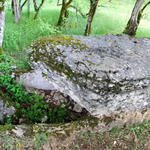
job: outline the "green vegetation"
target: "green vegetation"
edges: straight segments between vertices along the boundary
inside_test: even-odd
[[[40,36],[49,35],[57,33],[70,34],[83,35],[84,33],[85,28],[87,19],[82,18],[79,14],[78,19],[77,25],[75,22],[75,11],[72,9],[70,9],[70,15],[65,26],[61,27],[61,30],[54,26],[57,24],[57,23],[59,16],[60,7],[56,6],[56,2],[46,2],[43,6],[41,11],[37,20],[33,20],[34,14],[33,10],[32,10],[29,18],[28,19],[27,13],[27,9],[25,8],[22,13],[21,20],[19,24],[14,22],[14,17],[9,9],[6,9],[6,20],[5,33],[3,47],[4,49],[9,50],[10,53],[15,53],[14,51],[16,50],[20,52],[33,40]],[[94,19],[93,24],[92,34],[121,33],[122,33],[126,25],[131,13],[132,9],[134,5],[133,1],[130,1],[126,0],[122,2],[116,1],[118,0],[114,0],[110,3],[105,1],[100,2],[100,7],[98,7],[97,12]],[[137,32],[137,36],[140,36],[149,37],[150,33],[149,27],[150,25],[149,19],[150,21],[150,9],[147,8],[144,12],[144,14],[140,24],[140,26]],[[75,4],[78,6],[82,9],[84,13],[88,12],[88,9],[87,4],[85,8],[85,1],[83,2],[79,4]]]
[[[35,14],[34,9],[32,4],[31,9],[30,16],[28,17],[27,5],[25,5],[21,14],[21,19],[19,23],[15,23],[10,4],[11,3],[9,0],[6,6],[6,14],[5,29],[3,45],[0,49],[0,95],[5,99],[9,100],[9,104],[13,106],[17,109],[15,116],[7,118],[2,122],[0,124],[18,124],[20,119],[23,119],[25,123],[41,123],[42,119],[47,116],[47,123],[56,123],[64,122],[72,120],[66,110],[66,104],[62,104],[58,107],[52,108],[49,104],[45,102],[42,96],[34,93],[27,93],[24,87],[16,82],[15,78],[13,78],[11,74],[14,70],[11,66],[16,66],[20,69],[28,69],[28,61],[25,56],[27,55],[25,51],[28,45],[34,40],[42,36],[46,36],[58,34],[67,34],[83,35],[84,33],[87,22],[87,15],[85,19],[80,15],[76,16],[75,10],[71,8],[69,10],[69,18],[66,17],[65,23],[59,27],[57,26],[60,10],[61,7],[56,5],[57,1],[51,0],[45,2],[40,11],[37,19],[35,20],[33,19]],[[122,33],[125,28],[128,21],[131,13],[134,6],[135,0],[125,0],[123,1],[113,0],[110,3],[109,0],[104,0],[99,2],[99,6],[98,8],[92,24],[93,28],[91,34],[93,35],[98,34],[102,34],[113,33],[118,34]],[[142,140],[143,136],[150,136],[150,127],[149,122],[144,122],[144,123],[130,127],[126,126],[123,130],[115,127],[107,134],[114,138],[120,136],[121,133],[134,133],[139,141],[139,147],[141,147],[140,143]],[[150,23],[150,9],[147,7],[144,11],[136,36],[145,37],[150,37],[150,29],[149,31]],[[73,4],[78,8],[85,14],[87,14],[89,10],[89,1],[85,0],[79,1],[75,0]],[[101,133],[97,134],[98,139],[105,139],[105,134]],[[89,133],[84,133],[84,138],[86,142],[90,138]],[[113,141],[110,140],[110,144],[105,141],[109,146],[109,148],[113,148]],[[59,72],[63,67],[58,64],[57,69]],[[45,134],[40,135],[36,135],[44,137],[44,142],[46,138]],[[107,117],[107,121],[108,123],[112,120]],[[74,41],[80,46],[80,41]],[[67,74],[71,74],[69,67]],[[57,37],[58,39],[55,44],[60,40],[58,35]],[[3,147],[8,149],[7,145]],[[37,141],[41,140],[36,137]],[[39,148],[38,141],[37,143],[37,144]],[[65,42],[69,40],[67,39]]]
[[[30,18],[28,18],[26,12],[23,13],[22,16],[21,20],[19,24],[15,23],[14,22],[14,17],[10,11],[7,11],[6,14],[6,20],[5,31],[5,35],[4,39],[3,46],[4,49],[9,51],[10,53],[14,51],[21,52],[26,46],[30,44],[32,40],[37,38],[41,36],[55,34],[55,33],[59,33],[59,31],[56,26],[55,28],[52,23],[57,21],[56,19],[58,18],[52,18],[56,20],[53,20],[51,18],[52,16],[48,19],[46,16],[46,13],[50,13],[51,15],[51,12],[46,12],[41,15],[39,19],[35,20],[33,20],[33,11],[31,14]],[[56,12],[52,10],[52,14],[54,16],[58,13],[54,13]],[[52,22],[50,25],[48,21],[50,21]],[[44,15],[45,17],[43,17]]]
[[[41,148],[39,147],[43,147],[42,146],[47,140],[48,136],[44,133],[43,132],[39,133],[38,134],[38,130],[35,134],[34,140],[35,142],[35,146],[36,150],[39,150]]]
[[[10,5],[10,1],[8,1],[6,9],[5,30],[4,36],[3,47],[7,53],[15,58],[17,64],[25,68],[27,61],[24,56],[26,47],[31,43],[31,41],[41,36],[45,36],[59,33],[64,34],[70,34],[83,35],[84,33],[87,21],[87,17],[83,18],[79,13],[76,21],[76,13],[74,9],[69,8],[69,17],[66,21],[64,25],[58,28],[56,26],[59,16],[60,10],[60,6],[57,6],[57,1],[50,0],[52,1],[45,1],[45,2],[40,11],[38,18],[35,20],[33,19],[35,14],[32,4],[31,7],[30,17],[28,17],[27,4],[24,7],[21,15],[21,19],[19,23],[15,23],[14,16],[11,11]],[[133,8],[135,0],[129,0],[131,1],[126,0],[122,1],[114,0],[110,3],[109,1],[100,1],[97,11],[92,24],[93,28],[92,29],[92,35],[97,34],[103,34],[112,33],[119,34],[123,32],[127,23]],[[139,27],[136,36],[149,37],[150,33],[149,27],[150,25],[150,9],[146,8],[145,10]],[[76,1],[75,0],[73,4],[81,10],[85,14],[89,11],[89,3],[85,0],[81,1],[83,2]]]
[[[24,87],[17,83],[15,79],[12,77],[11,73],[13,70],[13,68],[11,67],[14,62],[13,58],[9,57],[4,54],[3,54],[1,55],[0,56],[0,66],[1,70],[0,79],[0,91],[2,98],[11,97],[9,100],[10,105],[14,106],[16,108],[16,112],[14,117],[11,117],[5,118],[3,122],[0,123],[3,124],[7,124],[11,123],[15,124],[19,123],[19,118],[24,119],[26,123],[42,122],[42,119],[47,116],[48,117],[47,122],[52,123],[70,121],[71,118],[70,117],[66,110],[66,106],[65,104],[61,104],[61,105],[52,109],[50,105],[45,102],[42,96],[35,93],[28,93],[26,92]]]
[[[56,1],[48,1],[50,2],[45,2],[41,10],[37,19],[33,21],[34,14],[33,7],[31,7],[30,17],[28,17],[27,7],[26,4],[21,15],[21,19],[19,23],[14,23],[14,15],[13,17],[10,7],[10,3],[6,8],[5,34],[4,35],[3,48],[6,53],[14,57],[17,65],[23,68],[27,65],[27,61],[24,56],[26,55],[25,50],[27,46],[31,43],[31,41],[41,36],[45,36],[59,33],[64,34],[70,34],[83,35],[87,23],[87,19],[83,18],[78,13],[78,19],[77,23],[75,22],[76,18],[75,14],[76,14],[74,9],[69,9],[69,17],[65,25],[61,27],[56,27],[57,22],[59,17],[60,7],[56,6]],[[92,29],[92,35],[96,34],[117,33],[118,34],[122,33],[126,25],[131,13],[132,9],[134,5],[134,1],[129,1],[127,0],[120,2],[116,0],[113,0],[111,4],[107,1],[103,1],[99,3],[100,7],[97,8],[97,11],[92,24],[93,28]],[[137,36],[149,37],[150,33],[149,27],[150,25],[150,9],[146,8],[144,12],[140,25],[137,32]],[[84,0],[80,2],[75,1],[75,5],[80,8],[85,15],[88,11],[87,2],[88,1]]]
[[[29,135],[21,137],[16,137],[16,135],[11,133],[13,132],[10,130],[14,127],[6,125],[1,128],[1,125],[0,128],[1,133],[0,136],[0,149],[20,148],[21,150],[26,148],[31,149],[41,150],[44,144],[46,148],[52,147],[51,148],[55,149],[57,144],[58,150],[76,150],[80,149],[84,150],[86,149],[91,150],[95,149],[96,150],[107,150],[105,149],[116,150],[130,149],[135,150],[149,150],[150,148],[150,122],[146,121],[142,122],[144,123],[138,123],[131,125],[126,125],[122,128],[117,127],[117,126],[108,131],[102,131],[94,130],[96,131],[90,130],[91,129],[87,130],[86,129],[81,131],[77,130],[73,127],[73,129],[74,130],[70,132],[70,134],[65,133],[65,130],[69,130],[67,128],[61,131],[58,130],[62,127],[58,126],[50,126],[44,130],[43,129],[44,127],[42,126],[38,127],[42,129],[42,130],[37,130],[33,127],[34,125],[29,129],[30,133]],[[10,133],[5,136],[6,131]],[[71,122],[69,127],[72,127],[72,123]],[[78,125],[79,128],[82,125]],[[57,130],[59,134],[56,134]],[[74,132],[73,131],[78,131],[76,132],[72,133]],[[36,127],[39,125],[35,125]],[[47,132],[50,131],[50,133]]]

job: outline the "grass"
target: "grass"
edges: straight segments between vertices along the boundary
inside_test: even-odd
[[[35,39],[40,36],[49,35],[53,33],[54,32],[54,28],[53,26],[57,21],[57,16],[55,20],[55,18],[49,17],[49,21],[48,18],[46,17],[46,13],[49,13],[54,15],[52,16],[56,16],[56,10],[52,10],[48,12],[42,12],[42,13],[39,18],[40,19],[34,20],[33,21],[33,17],[34,13],[32,11],[30,18],[27,17],[27,13],[25,11],[22,15],[22,17],[20,23],[18,24],[14,22],[14,16],[11,14],[12,13],[7,11],[6,14],[6,22],[4,38],[3,48],[7,50],[13,51],[16,50],[18,51],[23,49],[34,39]],[[52,22],[51,24],[49,23]],[[43,17],[44,15],[45,17]],[[48,21],[46,21],[47,19]]]
[[[16,62],[18,65],[23,67],[26,66],[26,58],[24,57],[25,55],[25,49],[31,42],[33,40],[41,36],[51,35],[52,34],[59,33],[59,30],[54,26],[57,22],[58,17],[58,13],[59,11],[55,9],[53,9],[48,11],[47,10],[43,11],[42,12],[37,20],[33,20],[34,12],[31,12],[30,18],[27,17],[27,13],[25,10],[22,14],[22,17],[20,23],[18,24],[14,22],[14,17],[11,13],[11,11],[6,11],[6,18],[5,31],[4,35],[3,48],[7,53],[8,54],[16,58]],[[52,14],[51,16],[46,15],[47,13]]]
[[[28,19],[27,14],[27,12],[26,7],[23,11],[20,23],[18,24],[14,22],[14,17],[11,13],[10,8],[6,8],[6,21],[4,39],[3,48],[9,52],[11,54],[22,53],[22,52],[30,42],[40,36],[55,34],[58,30],[55,29],[55,24],[56,26],[58,20],[60,9],[61,8],[56,6],[56,2],[52,1],[48,2],[46,2],[40,12],[39,18],[37,20],[33,20],[33,17],[35,13],[33,11],[33,5],[32,8],[31,15]],[[126,25],[131,13],[132,9],[134,5],[134,0],[126,0],[122,2],[116,1],[118,0],[113,0],[111,4],[106,0],[99,3],[100,7],[98,7],[92,26],[92,35],[96,34],[100,34],[115,33],[115,34],[122,33]],[[68,20],[67,24],[63,27],[60,29],[62,30],[58,33],[69,34],[83,35],[86,25],[87,19],[84,19],[79,15],[77,24],[75,24],[75,11],[71,10],[70,14],[70,18]],[[144,16],[137,32],[137,36],[146,37],[150,37],[150,32],[149,28],[150,24],[150,9],[148,8],[144,11]],[[84,13],[88,12],[87,6],[85,0],[82,1],[84,2],[77,4],[76,2],[76,6],[78,6]]]
[[[14,18],[10,10],[6,10],[6,20],[5,35],[3,48],[10,49],[14,49],[16,50],[24,48],[30,41],[38,37],[39,36],[46,35],[50,33],[48,26],[53,26],[57,24],[57,22],[59,15],[60,8],[53,4],[49,4],[49,7],[45,4],[42,9],[40,13],[39,19],[35,20],[33,20],[34,13],[32,10],[30,18],[27,17],[27,13],[26,9],[23,11],[21,21],[18,25],[14,22]],[[116,0],[114,0],[113,3],[100,3],[101,8],[100,6],[97,10],[97,12],[93,22],[93,27],[92,34],[118,33],[122,32],[130,16],[133,6],[134,6],[132,1],[130,0],[128,5],[127,0],[125,1],[121,4]],[[73,11],[70,16],[68,23],[61,31],[65,34],[79,34],[83,35],[86,23],[86,19],[84,19],[80,16],[78,19],[78,23],[79,24],[75,25],[75,12]],[[150,36],[146,32],[149,28],[150,21],[149,23],[150,15],[147,14],[150,12],[148,8],[147,8],[144,14],[144,21],[143,19],[139,28],[138,35],[142,35],[141,30],[143,29],[144,36]],[[83,7],[81,3],[81,8],[85,9],[85,13],[86,11],[87,13],[88,9]],[[45,28],[46,26],[46,29],[42,29]]]
[[[49,134],[46,132],[48,132],[48,128],[45,129],[46,131],[43,130],[44,128],[40,131],[36,130],[33,130],[32,126],[31,128],[25,128],[29,133],[22,137],[17,137],[14,133],[13,135],[11,130],[14,128],[10,126],[3,130],[4,129],[1,130],[0,139],[0,150],[13,148],[11,149],[16,149],[20,147],[21,150],[29,149],[34,150],[32,149],[41,150],[44,144],[45,145],[44,147],[48,149],[54,149],[58,148],[57,150],[90,150],[144,150],[149,150],[150,148],[150,122],[146,121],[142,122],[144,123],[137,123],[131,126],[132,125],[126,125],[122,128],[118,128],[117,126],[113,127],[111,130],[103,132],[98,130],[92,131],[94,130],[88,129],[83,130],[76,132],[75,132],[68,134],[64,132],[57,134],[55,133],[55,129],[58,129],[58,126],[51,126],[49,130],[53,127],[54,132]]]

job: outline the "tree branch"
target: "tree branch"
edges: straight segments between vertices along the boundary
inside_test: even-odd
[[[59,0],[57,2],[57,6],[61,6],[63,4],[58,3],[61,1]]]
[[[28,0],[25,0],[23,4],[21,6],[21,11],[22,9]]]
[[[69,0],[66,4],[68,7],[72,2],[73,0]]]
[[[70,5],[69,7],[73,8],[74,9],[78,12],[79,12],[80,15],[84,18],[86,18],[86,15],[83,14],[81,10],[76,7],[77,6]]]
[[[150,4],[150,1],[146,4],[145,5],[141,10],[142,13],[146,7]]]

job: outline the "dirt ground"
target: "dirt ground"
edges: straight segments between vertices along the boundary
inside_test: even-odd
[[[0,150],[150,150],[150,122],[144,122],[140,124],[134,124],[133,126],[129,126],[127,125],[122,128],[118,128],[117,126],[113,127],[111,130],[103,132],[101,131],[96,131],[85,129],[81,130],[77,130],[74,132],[67,132],[62,130],[59,133],[53,132],[53,134],[49,134],[40,130],[39,131],[35,129],[26,130],[26,132],[25,136],[19,137],[19,132],[16,134],[12,133],[14,132],[9,132],[12,127],[8,125],[6,130],[1,132],[0,135]]]

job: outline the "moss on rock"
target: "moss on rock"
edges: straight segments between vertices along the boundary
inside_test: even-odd
[[[80,84],[76,79],[76,77],[80,77],[85,78],[85,80],[89,79],[86,75],[82,75],[84,74],[72,70],[69,65],[67,65],[64,61],[66,57],[63,53],[68,47],[68,49],[70,48],[69,52],[71,55],[71,52],[76,51],[81,51],[89,48],[84,44],[82,43],[80,39],[77,39],[71,36],[67,35],[63,35],[59,34],[60,35],[55,35],[47,37],[41,37],[37,39],[31,43],[30,47],[32,50],[32,51],[29,55],[29,60],[30,58],[31,62],[37,62],[39,61],[43,62],[49,67],[53,70],[57,70],[59,73],[63,73],[70,79],[79,84]]]
[[[50,43],[50,48],[52,48],[52,49],[56,47],[54,46],[60,45],[67,46],[65,47],[72,46],[74,48],[80,48],[82,50],[83,48],[87,48],[87,46],[82,43],[81,40],[75,38],[71,36],[67,35],[58,34],[58,35],[47,36],[41,37],[32,42],[31,47],[34,48],[38,49],[42,48],[40,49],[44,50],[48,43],[48,46]]]

